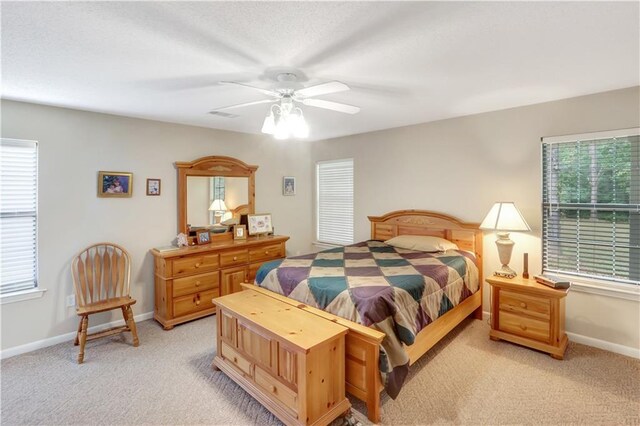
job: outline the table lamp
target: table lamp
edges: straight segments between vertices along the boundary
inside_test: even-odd
[[[500,261],[502,264],[502,268],[494,272],[494,275],[509,278],[513,278],[517,275],[515,271],[508,266],[515,243],[509,237],[509,232],[522,231],[530,231],[530,228],[513,202],[496,202],[480,225],[480,229],[497,231],[498,238],[496,241]]]
[[[215,199],[212,203],[208,210],[213,211],[216,218],[219,218],[228,210],[224,200],[219,199]]]

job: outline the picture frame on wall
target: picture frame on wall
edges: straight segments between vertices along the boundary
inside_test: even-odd
[[[291,176],[286,176],[284,177],[283,178],[283,195],[286,196],[292,196],[296,194],[296,182],[295,177]]]
[[[205,244],[209,244],[211,241],[209,230],[204,229],[206,230],[198,230],[196,233],[196,240],[198,245]]]
[[[247,232],[246,225],[235,225],[233,228],[234,240],[245,240],[247,237]]]
[[[124,198],[132,196],[133,180],[133,173],[128,172],[98,171],[98,197],[107,198]]]
[[[267,234],[273,231],[273,228],[271,214],[267,213],[268,214],[248,214],[248,234],[251,235]]]
[[[160,196],[161,192],[161,179],[151,178],[147,178],[146,193],[147,196]]]

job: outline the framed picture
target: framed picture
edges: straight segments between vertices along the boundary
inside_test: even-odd
[[[273,229],[271,217],[271,214],[248,214],[248,235],[265,234],[273,231]]]
[[[243,240],[247,238],[246,225],[236,225],[233,227],[234,239],[235,240]]]
[[[295,178],[296,177],[286,176],[284,177],[283,178],[283,195],[287,196],[291,196],[295,195],[296,191]]]
[[[211,242],[210,234],[208,230],[204,229],[206,230],[198,230],[196,234],[197,244],[207,244]]]
[[[147,186],[146,195],[149,196],[159,196],[161,192],[161,179],[149,178],[147,178]]]
[[[132,197],[133,177],[133,173],[121,172],[99,171],[98,178],[98,197]]]

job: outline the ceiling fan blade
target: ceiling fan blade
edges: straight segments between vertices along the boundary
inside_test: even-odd
[[[324,83],[308,87],[295,91],[296,95],[304,97],[312,97],[317,96],[349,90],[350,90],[349,86],[341,82],[335,81]]]
[[[238,104],[217,108],[212,111],[218,111],[232,109],[244,107],[254,105],[268,103],[272,103],[278,101],[275,99],[265,99],[257,101],[256,101]]]
[[[267,95],[279,98],[281,96],[278,92],[253,86],[242,83],[230,81],[220,81],[219,84],[234,85],[241,86],[255,90]]]
[[[300,101],[305,105],[321,108],[327,109],[350,114],[355,114],[359,112],[360,108],[356,106],[324,100],[316,99],[304,99]]]

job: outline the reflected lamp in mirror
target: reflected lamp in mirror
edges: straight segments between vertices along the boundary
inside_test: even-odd
[[[517,274],[513,269],[508,266],[515,243],[509,237],[510,232],[524,232],[531,231],[531,229],[513,202],[496,202],[480,225],[480,229],[496,231],[498,238],[496,241],[499,257],[502,267],[498,270],[494,272],[494,275],[510,278],[514,278]]]
[[[214,216],[216,217],[215,223],[219,223],[222,215],[227,212],[228,209],[224,201],[225,200],[218,199],[214,200],[209,208],[209,210],[214,212]]]

